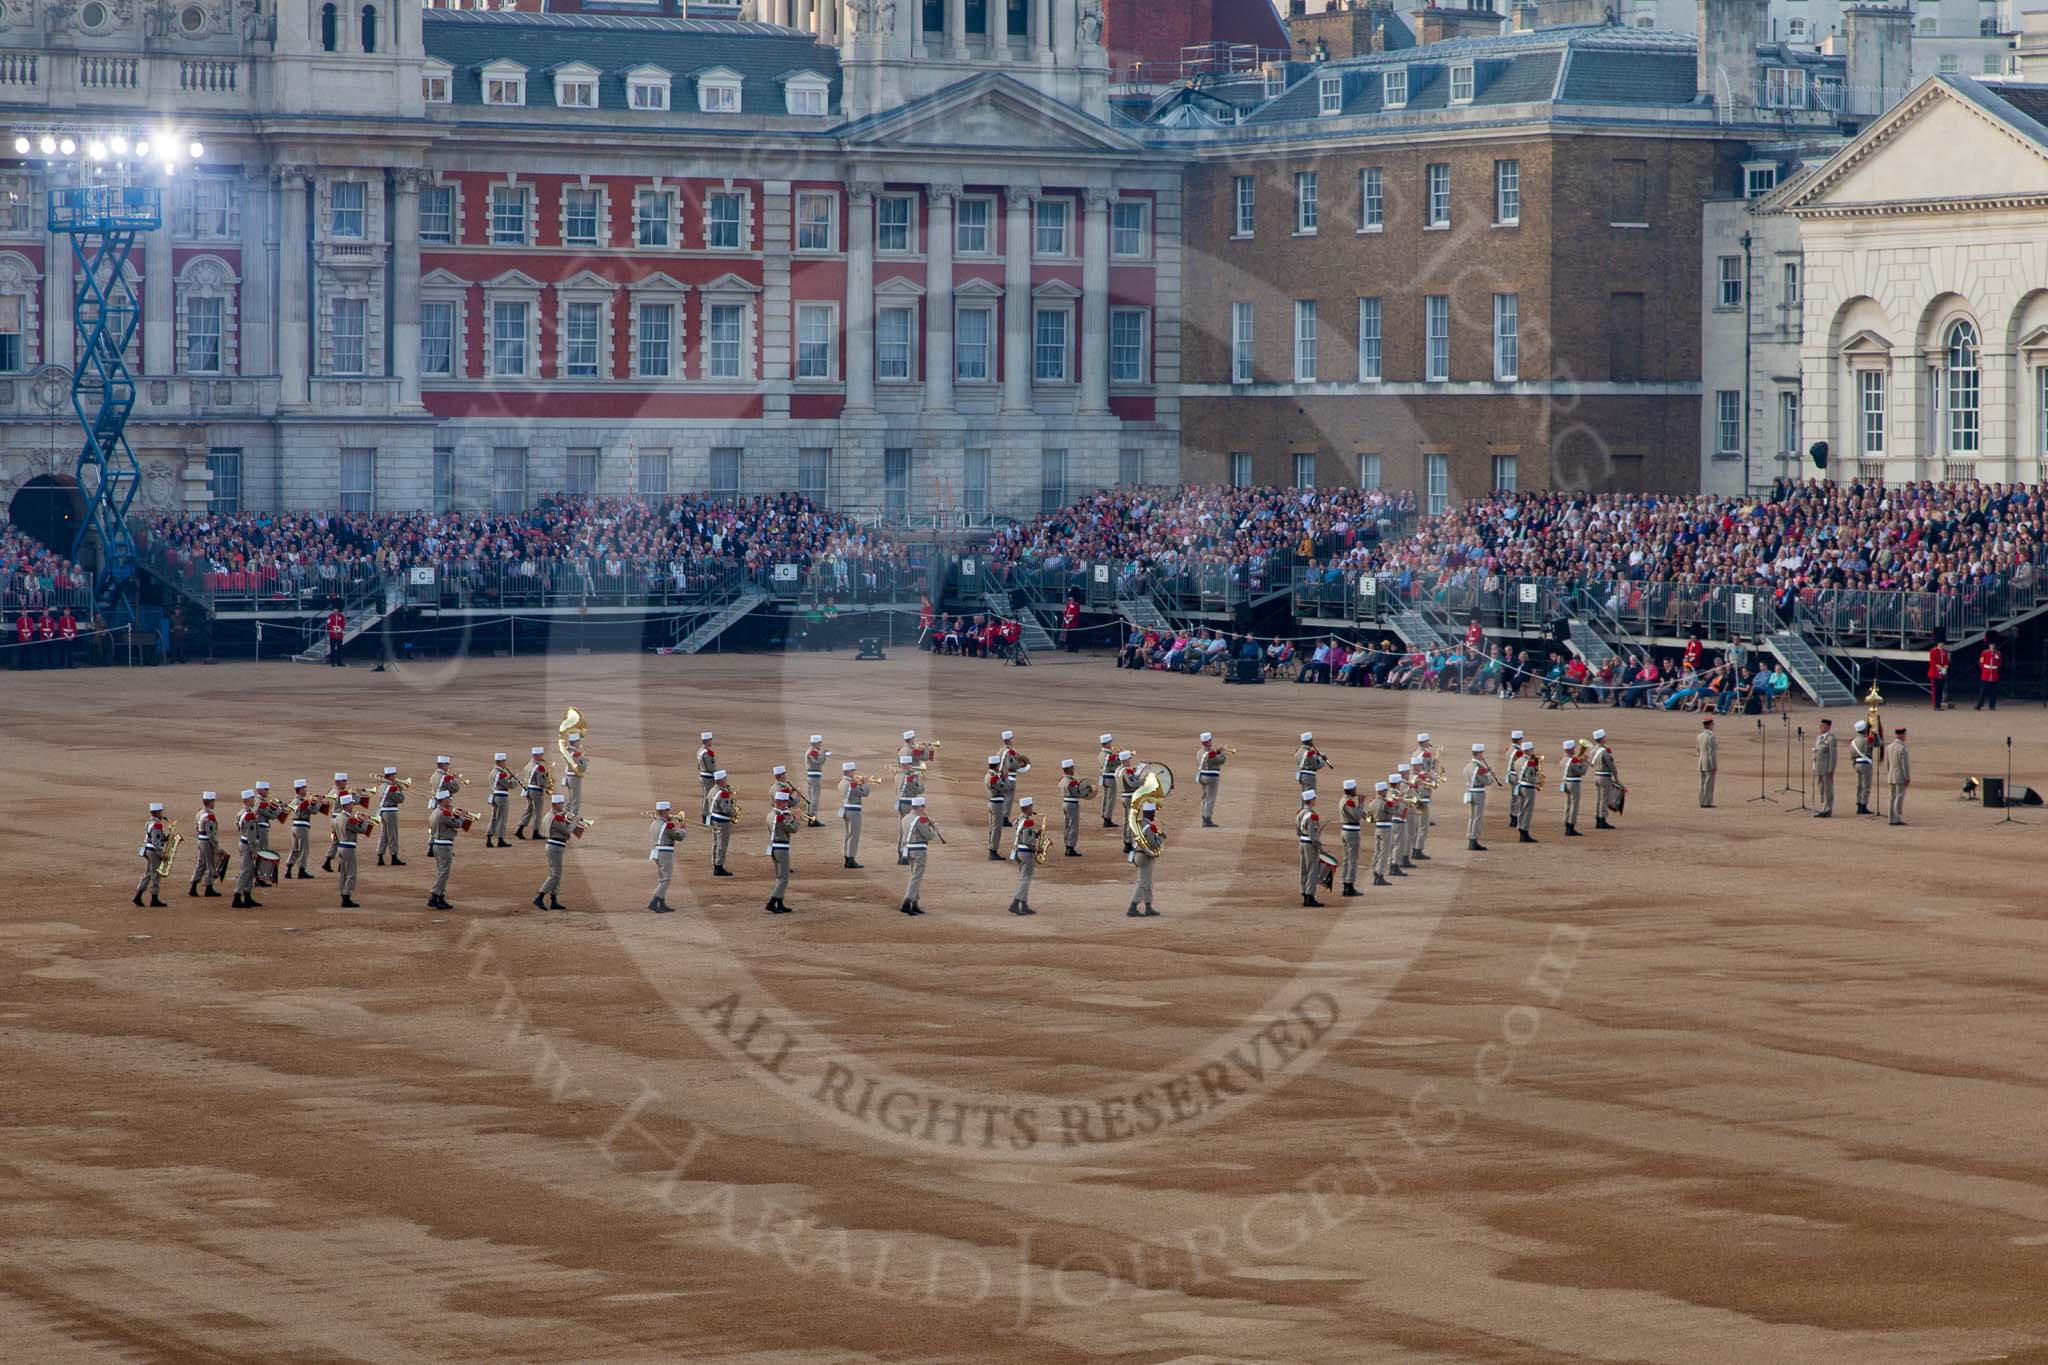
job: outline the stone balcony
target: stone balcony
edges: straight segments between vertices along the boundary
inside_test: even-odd
[[[52,49],[0,48],[0,106],[31,105],[53,112],[78,108],[133,108],[140,119],[174,108],[182,114],[245,113],[255,110],[249,60],[231,55],[136,54]]]

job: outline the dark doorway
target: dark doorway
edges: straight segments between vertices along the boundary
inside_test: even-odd
[[[78,535],[85,523],[86,504],[76,480],[72,476],[40,475],[31,479],[16,492],[9,507],[10,521],[16,528],[55,552],[68,558],[73,555]]]

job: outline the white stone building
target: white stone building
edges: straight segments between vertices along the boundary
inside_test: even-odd
[[[2048,87],[1936,77],[1923,83],[1785,195],[1779,207],[1799,224],[1804,288],[1800,364],[1804,447],[1826,442],[1830,476],[2039,481],[2048,473],[2048,228]]]
[[[0,139],[53,130],[203,138],[204,165],[172,178],[165,221],[134,259],[143,303],[130,438],[143,464],[142,507],[518,508],[550,493],[801,492],[899,514],[942,508],[1027,514],[1084,488],[1177,475],[1181,170],[1108,118],[1101,10],[1095,0],[1011,0],[1006,4],[749,0],[745,18],[428,9],[418,0],[19,1],[0,18]],[[71,170],[29,155],[0,166],[0,505],[29,480],[67,476],[82,441],[64,395],[74,357],[69,254],[43,222],[44,190]]]

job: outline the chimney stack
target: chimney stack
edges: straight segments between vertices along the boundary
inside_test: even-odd
[[[1843,37],[1846,50],[1846,69],[1843,114],[1869,118],[1882,114],[1904,96],[1911,83],[1911,46],[1913,15],[1908,9],[1876,5],[1850,5],[1843,10]]]
[[[1759,105],[1760,65],[1758,52],[1766,37],[1769,0],[1697,0],[1697,90],[1729,121],[1743,122],[1755,119]]]

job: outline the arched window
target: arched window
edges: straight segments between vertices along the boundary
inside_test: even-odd
[[[1978,332],[1969,320],[1958,320],[1949,327],[1946,339],[1946,403],[1948,419],[1948,452],[1960,455],[1977,453],[1980,447],[1980,353]]]
[[[336,4],[330,2],[323,5],[321,11],[321,43],[324,51],[333,52],[337,50],[338,36],[338,16]]]
[[[376,49],[376,11],[374,5],[363,5],[361,12],[361,50],[365,53],[374,53]]]

